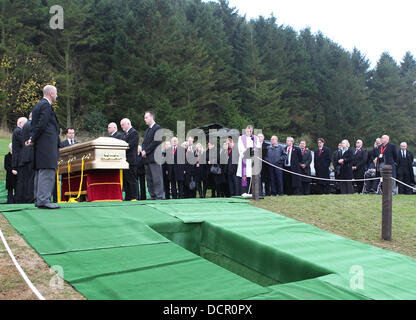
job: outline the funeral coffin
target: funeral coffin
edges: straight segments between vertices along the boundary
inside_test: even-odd
[[[61,182],[58,186],[58,191],[61,202],[69,200],[75,200],[79,201],[82,199],[89,201],[101,201],[122,200],[122,170],[130,168],[126,160],[126,151],[129,147],[125,141],[109,137],[101,137],[90,141],[76,144],[60,149],[60,154],[57,173],[61,178]]]

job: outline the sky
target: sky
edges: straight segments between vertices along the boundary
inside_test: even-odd
[[[229,0],[229,6],[237,9],[240,15],[246,15],[246,19],[257,18],[261,15],[267,18],[272,14],[276,17],[278,25],[287,25],[299,31],[307,27],[314,33],[320,31],[327,37],[349,51],[356,47],[370,62],[372,68],[374,68],[382,53],[387,51],[399,64],[408,50],[416,57],[416,0],[277,0]]]

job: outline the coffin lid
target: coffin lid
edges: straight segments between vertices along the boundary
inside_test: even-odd
[[[129,149],[129,144],[124,141],[119,139],[108,137],[100,137],[93,140],[81,143],[79,143],[63,148],[59,148],[60,156],[66,155],[66,154],[78,152],[95,149],[115,149],[124,150]]]

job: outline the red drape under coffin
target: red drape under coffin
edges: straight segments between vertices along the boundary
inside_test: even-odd
[[[88,201],[96,201],[123,200],[120,177],[120,169],[111,169],[101,170],[97,170],[89,170],[84,172],[83,182],[81,192],[82,195],[86,195]],[[70,174],[70,181],[68,181],[68,174],[62,174],[61,191],[61,198],[64,202],[70,197],[75,198],[78,194],[81,177],[81,172],[75,172]]]

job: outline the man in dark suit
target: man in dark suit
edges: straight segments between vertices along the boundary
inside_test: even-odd
[[[142,146],[142,156],[145,160],[145,166],[147,185],[152,200],[156,199],[160,200],[165,198],[164,186],[163,181],[163,174],[161,165],[162,161],[162,157],[161,153],[156,155],[155,152],[162,141],[162,136],[155,138],[156,132],[161,128],[155,121],[155,114],[151,111],[146,111],[144,116],[144,120],[148,127],[145,132],[143,141]]]
[[[396,178],[396,166],[398,158],[397,154],[397,150],[394,144],[390,143],[388,135],[384,135],[380,138],[382,143],[377,149],[377,171],[379,176],[383,176],[383,169],[386,164],[392,166],[392,176]],[[396,193],[396,182],[392,179],[392,185],[393,193]]]
[[[166,161],[164,161],[162,165],[163,179],[164,188],[165,194],[165,199],[170,199],[170,184],[167,165]],[[162,156],[166,159],[166,151],[171,148],[171,142],[168,140],[167,139],[164,143],[164,147],[162,152]],[[143,160],[143,164],[144,166],[144,162]]]
[[[111,137],[122,140],[123,138],[123,134],[118,131],[117,124],[113,122],[112,122],[108,124],[108,129],[109,137]]]
[[[330,173],[329,169],[331,162],[331,152],[329,148],[324,146],[325,141],[322,137],[317,140],[318,148],[314,153],[314,166],[316,174],[316,177],[330,179]],[[329,194],[329,181],[317,180],[317,183],[320,187],[320,194]]]
[[[302,156],[301,170],[301,174],[309,176],[311,175],[311,170],[310,165],[312,161],[312,152],[308,149],[306,147],[306,140],[301,140],[299,146],[301,150]],[[302,193],[305,195],[310,195],[310,187],[311,179],[309,178],[302,177]]]
[[[196,189],[191,190],[189,187],[191,185],[191,181],[195,181],[195,162],[194,164],[195,156],[195,151],[194,138],[192,137],[188,137],[187,142],[187,147],[186,151],[184,171],[185,171],[184,190],[184,194],[185,198],[195,198],[196,196]]]
[[[260,195],[263,196],[270,196],[271,194],[271,184],[268,165],[266,163],[262,162],[261,174],[260,189]],[[269,148],[271,144],[268,142],[264,141],[264,136],[261,132],[258,136],[262,151],[262,159],[265,159],[267,155],[268,149]],[[263,183],[264,185],[264,190],[263,187]]]
[[[341,170],[341,166],[339,162],[337,162],[341,159],[342,155],[342,144],[340,143],[339,142],[337,150],[333,152],[332,157],[332,162],[334,169],[334,176],[336,180],[338,180],[340,179]],[[334,184],[336,193],[340,193],[340,183],[341,182],[337,181]]]
[[[123,139],[129,146],[129,148],[126,152],[126,159],[129,164],[129,169],[123,170],[123,180],[125,195],[125,201],[137,199],[138,193],[138,179],[137,170],[138,160],[137,153],[139,141],[139,135],[137,131],[133,128],[129,119],[125,118],[121,120],[120,125],[124,132]]]
[[[400,145],[400,150],[398,151],[397,170],[397,176],[399,180],[409,185],[413,185],[415,183],[414,179],[413,164],[414,158],[412,153],[407,148],[407,143],[403,141]],[[412,189],[399,183],[398,186],[398,194],[412,194]]]
[[[138,183],[138,187],[139,187],[137,199],[140,200],[146,200],[146,193],[145,174],[144,161],[141,155],[141,146],[138,146],[138,152],[137,169]]]
[[[170,188],[172,195],[172,199],[182,199],[184,198],[185,162],[185,155],[186,149],[178,145],[178,140],[175,136],[171,140],[172,147],[166,150],[166,160],[168,173],[168,177],[170,184]]]
[[[227,179],[229,194],[231,196],[236,196],[240,194],[241,194],[239,190],[238,185],[237,171],[239,154],[237,149],[238,145],[234,143],[233,138],[229,137],[227,141],[228,141],[228,147],[227,154],[228,152],[227,166],[226,170],[227,176],[226,181]]]
[[[19,170],[23,172],[24,178],[23,203],[34,203],[34,178],[35,174],[34,163],[34,151],[32,145],[26,145],[26,141],[28,141],[32,135],[32,113],[31,113],[28,120],[22,129],[21,135],[24,142],[24,146],[22,152],[20,160],[20,165]]]
[[[363,148],[363,144],[362,140],[357,140],[356,143],[356,147],[353,151],[352,160],[352,167],[354,179],[363,179],[364,177],[364,173],[366,172],[367,168],[368,158],[368,154],[367,150]],[[364,182],[362,181],[358,181],[360,182],[356,182],[357,186],[356,192],[361,193],[363,189]]]
[[[57,90],[54,86],[48,85],[43,88],[43,97],[35,106],[32,112],[32,137],[28,140],[27,145],[33,144],[34,148],[35,170],[34,186],[35,204],[38,208],[53,209],[61,208],[59,206],[51,203],[50,199],[55,186],[55,178],[60,145],[59,134],[59,124],[55,114],[52,108],[52,103],[56,101],[57,97]]]
[[[16,184],[17,180],[17,171],[12,168],[12,143],[10,143],[9,146],[9,153],[5,155],[4,160],[4,168],[6,171],[6,183],[5,187],[8,191],[7,202],[8,204],[12,204],[15,203]]]
[[[27,118],[21,116],[17,121],[17,126],[14,130],[12,136],[12,164],[13,170],[17,171],[17,178],[15,199],[15,203],[24,203],[24,172],[18,168],[20,167],[22,151],[24,146],[24,142],[21,135],[23,126],[27,122]]]
[[[61,142],[61,143],[60,147],[62,148],[70,146],[74,144],[80,143],[74,139],[75,132],[74,128],[70,127],[66,129],[66,133],[67,139]]]
[[[291,137],[287,137],[286,142],[286,147],[284,148],[284,152],[286,155],[286,159],[284,163],[284,168],[289,171],[297,173],[301,173],[301,166],[299,166],[303,163],[302,154],[300,148],[294,145],[294,139]],[[301,192],[302,184],[301,177],[284,171],[283,177],[284,189],[286,194],[291,195],[302,195],[302,190]]]

